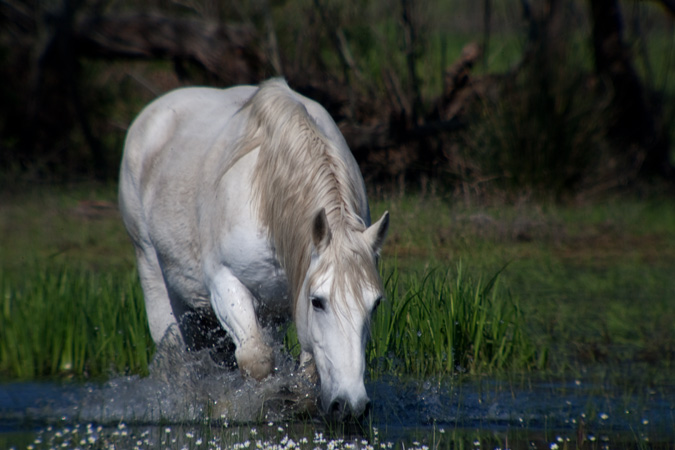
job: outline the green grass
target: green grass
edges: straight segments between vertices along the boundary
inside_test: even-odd
[[[147,324],[142,294],[133,262],[133,251],[116,208],[116,186],[79,185],[75,187],[44,188],[36,187],[0,194],[0,377],[12,379],[34,379],[50,377],[106,377],[113,373],[147,373],[149,361],[154,351]]]
[[[387,298],[373,318],[368,355],[372,376],[388,373],[418,375],[468,373],[497,373],[512,370],[578,370],[586,365],[627,362],[644,363],[668,369],[675,358],[674,308],[675,286],[671,276],[675,267],[675,205],[672,200],[611,199],[602,203],[571,206],[525,202],[513,205],[500,204],[475,206],[449,198],[410,196],[377,200],[371,205],[374,218],[388,208],[393,220],[383,256]],[[115,187],[40,189],[2,197],[0,212],[0,377],[15,379],[50,377],[97,377],[112,373],[145,373],[153,351],[133,259],[133,251],[115,207]]]
[[[469,277],[460,262],[456,270],[432,270],[426,273],[412,273],[401,277],[397,269],[385,273],[388,300],[381,305],[376,314],[372,326],[372,338],[367,357],[371,363],[371,377],[384,373],[399,373],[423,377],[430,375],[464,373],[487,373],[512,368],[520,369],[544,366],[546,348],[535,348],[525,333],[523,316],[516,301],[501,290],[498,282],[499,272],[487,280],[474,280]]]
[[[22,277],[0,273],[0,375],[18,379],[37,379],[47,377],[79,377],[100,378],[116,373],[134,373],[147,374],[149,361],[154,350],[147,323],[142,293],[136,274],[130,271],[115,273],[98,273],[66,266],[36,266],[26,268]]]
[[[31,379],[55,376],[99,377],[114,373],[147,373],[154,346],[148,330],[140,285],[134,272],[98,273],[66,266],[37,266],[25,268],[23,278],[0,273],[0,373],[10,378]],[[419,376],[462,372],[485,373],[512,367],[527,368],[537,365],[537,351],[523,331],[524,320],[516,302],[498,290],[498,274],[485,282],[468,279],[460,264],[456,273],[433,270],[426,274],[411,274],[401,278],[397,270],[385,271],[387,300],[379,308],[372,325],[372,337],[367,356],[373,377],[394,373]],[[291,330],[286,344],[297,352],[297,346]]]
[[[116,185],[83,184],[70,187],[36,186],[32,187],[19,185],[14,191],[0,192],[0,270],[20,273],[36,262],[44,266],[52,264],[82,267],[95,272],[106,272],[119,269],[132,269],[135,265],[133,251],[117,209]]]
[[[500,275],[500,289],[512,295],[521,310],[527,335],[533,340],[536,348],[549,349],[549,369],[565,370],[587,364],[629,361],[672,366],[675,355],[675,311],[672,307],[675,291],[672,274],[675,269],[675,206],[672,200],[654,199],[636,200],[620,198],[575,206],[565,206],[526,202],[508,205],[488,205],[477,207],[433,197],[422,200],[409,196],[392,201],[375,204],[373,216],[377,216],[383,209],[389,209],[392,217],[390,236],[383,257],[384,262],[396,258],[399,272],[424,274],[436,267],[451,267],[461,260],[466,268],[486,279],[508,263],[508,267]]]

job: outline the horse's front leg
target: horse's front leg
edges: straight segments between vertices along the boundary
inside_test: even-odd
[[[228,268],[222,267],[211,281],[211,304],[221,324],[229,334],[236,345],[235,358],[240,369],[244,374],[260,380],[268,376],[274,368],[274,359],[272,349],[265,344],[255,312],[253,295],[232,273]]]

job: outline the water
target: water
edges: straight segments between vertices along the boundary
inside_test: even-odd
[[[280,354],[276,375],[262,383],[243,379],[237,371],[223,369],[213,364],[205,353],[158,358],[149,377],[117,377],[103,384],[15,383],[0,385],[0,448],[179,448],[420,448],[540,448],[553,449],[574,448],[582,441],[587,448],[673,448],[675,441],[675,390],[672,385],[619,383],[606,377],[590,376],[568,379],[544,379],[509,377],[505,379],[466,377],[423,381],[388,378],[367,382],[367,389],[373,402],[372,414],[365,423],[344,426],[324,423],[316,409],[316,388],[295,371],[294,362]]]

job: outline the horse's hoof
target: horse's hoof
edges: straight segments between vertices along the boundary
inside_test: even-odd
[[[274,357],[272,349],[263,344],[245,345],[235,351],[235,356],[240,370],[244,376],[247,376],[259,381],[265,378],[271,374],[274,368]]]

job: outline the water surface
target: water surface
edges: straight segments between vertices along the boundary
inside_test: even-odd
[[[325,423],[316,409],[316,388],[295,371],[294,362],[281,356],[276,375],[260,383],[242,378],[237,371],[223,369],[212,363],[208,355],[191,355],[172,358],[157,365],[149,377],[117,377],[105,383],[12,383],[0,385],[0,448],[246,448],[435,448],[561,448],[576,448],[578,442],[586,448],[672,448],[675,443],[675,391],[673,383],[660,384],[621,382],[621,376],[590,375],[566,378],[525,375],[500,378],[464,376],[440,379],[404,380],[392,377],[368,381],[367,389],[373,402],[372,414],[365,423],[345,426]]]

